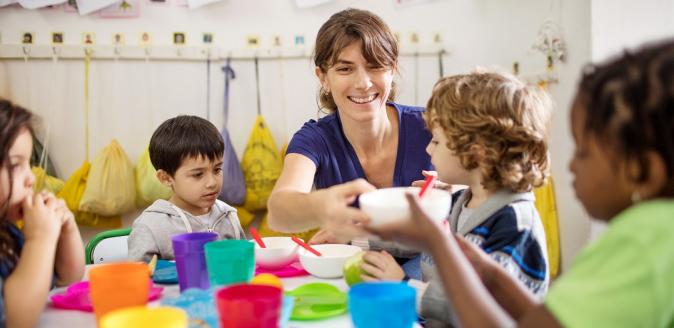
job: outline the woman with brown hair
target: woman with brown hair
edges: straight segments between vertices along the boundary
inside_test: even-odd
[[[364,220],[365,214],[352,205],[358,194],[377,188],[411,185],[414,181],[423,179],[422,170],[432,170],[429,156],[424,150],[432,136],[424,127],[423,108],[395,104],[396,86],[394,80],[397,71],[399,51],[397,41],[389,28],[378,16],[366,10],[348,9],[331,16],[318,32],[314,54],[315,72],[321,84],[319,100],[322,109],[330,113],[317,121],[311,119],[294,135],[288,147],[283,170],[269,199],[269,223],[271,228],[283,232],[299,232],[322,226],[338,235],[330,241],[347,241],[358,233],[358,227],[352,223]]]

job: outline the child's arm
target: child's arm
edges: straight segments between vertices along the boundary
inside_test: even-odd
[[[453,238],[446,238],[445,234],[439,224],[433,221],[420,209],[417,196],[413,194],[406,194],[413,215],[411,220],[390,224],[376,228],[368,228],[369,230],[378,234],[385,239],[395,239],[430,250],[433,257],[447,296],[449,297],[462,325],[469,327],[479,327],[512,326],[513,320],[499,305],[489,293]]]
[[[51,286],[54,269],[54,259],[61,226],[61,220],[57,215],[56,205],[53,201],[45,203],[43,195],[38,194],[27,197],[22,204],[25,224],[24,228],[25,240],[16,268],[5,281],[4,290],[6,321],[7,327],[34,327],[39,319],[46,303],[48,293]]]
[[[66,218],[61,228],[61,233],[58,241],[55,262],[55,269],[57,277],[57,286],[64,286],[81,280],[85,270],[85,253],[84,248],[79,230],[75,222],[73,215],[68,211],[66,214]]]
[[[459,246],[478,274],[481,278],[485,286],[496,300],[515,320],[519,320],[527,311],[532,309],[539,303],[531,292],[519,281],[515,278],[476,245],[466,240],[460,236],[456,236],[455,238]]]

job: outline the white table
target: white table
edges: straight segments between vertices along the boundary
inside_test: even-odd
[[[48,303],[43,313],[37,326],[46,328],[57,327],[79,328],[96,327],[96,321],[93,313],[71,310],[55,309]],[[346,314],[322,320],[310,321],[290,321],[288,327],[293,328],[305,327],[330,328],[353,327],[348,311]],[[291,290],[301,285],[312,282],[323,282],[331,284],[343,291],[348,291],[348,287],[343,278],[333,279],[322,279],[311,276],[301,276],[303,277],[282,278],[285,290]],[[178,284],[174,285],[159,285],[165,288],[162,294],[161,298],[177,297],[180,293]],[[149,307],[160,306],[160,299],[149,303]],[[53,290],[50,294],[59,293],[64,291],[66,287]]]

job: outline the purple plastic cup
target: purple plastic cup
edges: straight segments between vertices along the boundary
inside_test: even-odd
[[[218,236],[216,233],[208,232],[197,232],[193,233],[187,233],[173,236],[172,241],[174,252],[179,284],[181,292],[189,288],[198,288],[206,290],[210,287],[209,279],[204,252],[204,244],[216,240]]]

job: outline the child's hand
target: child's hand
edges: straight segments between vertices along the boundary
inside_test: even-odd
[[[381,237],[386,240],[393,240],[398,241],[419,249],[425,250],[429,249],[432,243],[442,243],[445,237],[441,223],[434,221],[428,217],[420,207],[418,196],[414,193],[409,192],[405,195],[409,203],[411,214],[411,219],[375,227],[365,225],[366,230]]]
[[[402,268],[388,252],[384,251],[379,252],[369,251],[363,255],[363,262],[361,265],[361,269],[365,272],[361,276],[362,279],[366,281],[401,281],[405,275]]]
[[[74,216],[67,206],[64,200],[60,198],[57,198],[54,194],[50,192],[42,191],[40,194],[43,196],[45,203],[54,203],[57,215],[60,219],[63,227],[69,224],[74,223]]]
[[[487,276],[491,271],[491,269],[498,265],[490,256],[479,247],[471,242],[466,240],[465,238],[459,235],[455,235],[455,239],[462,251],[482,280],[483,282],[490,277]]]
[[[450,191],[452,186],[449,184],[443,182],[436,179],[434,183],[434,188],[439,189]],[[437,178],[437,171],[430,171],[422,170],[422,175],[425,177],[432,176],[436,176]],[[425,182],[425,180],[417,180],[412,182],[412,186],[415,187],[422,187]]]
[[[40,193],[34,195],[30,195],[25,198],[22,204],[22,208],[25,225],[23,230],[26,240],[57,240],[62,226],[62,216],[59,216],[56,202],[52,200],[46,201],[42,194]]]

